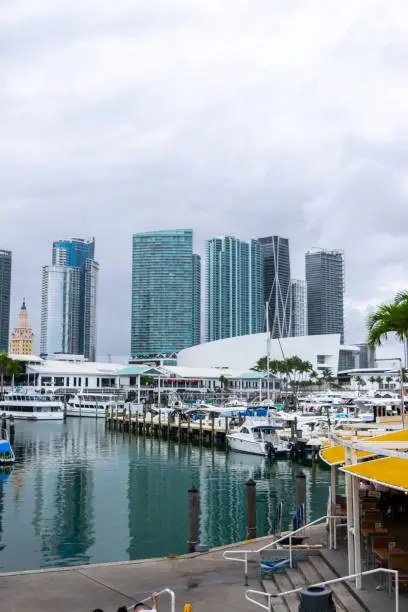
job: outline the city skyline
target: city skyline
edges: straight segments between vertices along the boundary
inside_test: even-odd
[[[199,292],[196,297],[193,309],[193,326],[192,345],[196,344],[200,336],[203,342],[207,341],[206,330],[206,325],[205,321],[207,316],[206,295],[206,291],[202,291],[205,284],[206,272],[206,262],[201,262],[201,257],[197,253],[193,253],[192,264],[192,269],[196,272],[193,278],[192,293],[193,297],[198,288]],[[299,315],[299,308],[302,309],[299,302],[300,288],[306,281],[302,279],[291,279],[291,289],[294,285],[299,285],[296,290],[299,289],[297,298],[294,301],[294,296],[290,296],[290,335],[303,335],[304,328],[308,328],[308,323],[301,322],[301,315]],[[73,242],[86,243],[88,239],[71,239],[61,241],[53,242],[52,253],[52,261],[56,263],[66,263],[65,259],[67,256],[65,249],[67,245]],[[222,238],[206,240],[206,245],[213,240],[222,240],[229,238],[236,242],[251,245],[262,240],[258,238],[251,238],[248,243],[239,239],[236,239],[230,236],[222,236]],[[326,249],[312,249],[311,251],[307,251],[304,256],[305,260],[309,252],[318,251],[331,253],[343,253],[340,251]],[[95,266],[96,280],[99,269],[99,264],[94,261],[88,261],[87,266],[91,265]],[[144,234],[170,233],[178,230],[157,230],[157,232],[145,232]],[[285,243],[288,243],[288,239],[277,236],[273,237]],[[353,338],[346,339],[346,343],[359,344],[359,341],[355,342]],[[264,318],[265,314],[263,311],[261,317],[262,318],[261,331],[265,324]],[[70,264],[75,266],[76,259],[69,260]],[[104,357],[100,354],[95,352],[93,359],[97,357]],[[95,330],[96,322],[95,316],[93,319],[93,330]],[[71,279],[68,285],[80,282]],[[256,327],[252,327],[250,333],[256,333]],[[45,269],[53,268],[53,265],[42,267]],[[92,253],[94,249],[94,239],[92,239]],[[96,284],[93,291],[94,295],[93,299],[95,299],[95,294]],[[343,264],[344,269],[344,255],[342,254]],[[109,355],[114,353],[108,353],[106,357],[110,358]],[[342,338],[344,341],[343,333],[340,331]],[[75,352],[72,349],[65,352]],[[289,267],[290,269],[291,260],[289,260]],[[59,251],[58,246],[63,248]],[[343,271],[343,283],[344,281],[344,270]],[[35,352],[40,353],[37,348]],[[43,281],[44,279],[44,270],[43,271]],[[202,276],[202,282],[199,281]],[[122,355],[125,356],[125,350]],[[85,356],[89,358],[89,354]],[[88,330],[91,328],[88,325]],[[84,354],[79,351],[79,354]],[[90,298],[88,295],[88,302]],[[244,335],[238,333],[237,335]],[[296,307],[298,310],[296,313]]]
[[[102,271],[99,289],[100,356],[127,354],[130,319],[130,279],[126,267],[132,234],[162,227],[194,227],[198,254],[204,257],[204,240],[216,234],[231,234],[247,241],[252,237],[273,234],[290,237],[294,279],[303,277],[303,255],[309,247],[342,248],[347,254],[346,339],[364,340],[367,313],[408,286],[408,233],[406,195],[405,132],[408,127],[408,97],[403,50],[408,38],[404,3],[395,0],[393,12],[380,3],[328,3],[275,2],[235,3],[230,0],[206,3],[140,3],[123,0],[119,2],[55,3],[49,12],[41,0],[31,0],[29,12],[16,1],[1,7],[0,32],[7,44],[0,60],[2,83],[0,95],[4,128],[0,145],[2,220],[0,246],[13,252],[12,325],[16,324],[22,297],[26,296],[37,339],[40,322],[41,266],[50,260],[47,242],[55,236],[96,235]]]

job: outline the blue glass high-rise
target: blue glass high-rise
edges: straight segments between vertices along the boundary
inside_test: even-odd
[[[193,233],[191,229],[159,231],[135,234],[133,238],[132,267],[131,357],[168,355],[193,345],[199,338],[199,286],[200,258],[193,254]]]
[[[86,239],[75,238],[68,240],[61,240],[53,243],[52,258],[52,266],[43,266],[41,326],[41,354],[48,356],[58,352],[83,355],[90,360],[96,360],[96,303],[97,295],[98,263],[94,260],[95,244],[94,238]]]

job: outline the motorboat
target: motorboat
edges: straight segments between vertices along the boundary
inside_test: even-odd
[[[122,397],[109,394],[97,394],[79,393],[68,400],[66,412],[67,416],[87,417],[96,418],[105,418],[106,410],[123,411],[125,404]]]
[[[13,417],[20,420],[64,420],[64,408],[62,402],[52,395],[33,392],[15,392],[6,395],[4,399],[0,401],[0,414],[4,415],[8,418]]]
[[[7,432],[4,428],[1,433],[0,444],[0,465],[7,465],[11,464],[15,462],[15,455],[8,438]]]
[[[290,446],[288,442],[281,439],[276,432],[282,427],[276,424],[270,423],[265,419],[246,419],[241,427],[239,427],[238,431],[229,433],[226,437],[229,448],[233,451],[271,457],[276,456],[288,455],[290,451]]]

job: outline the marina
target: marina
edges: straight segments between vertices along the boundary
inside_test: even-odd
[[[181,554],[187,552],[187,490],[193,486],[200,490],[200,541],[210,547],[245,540],[245,484],[249,477],[257,482],[257,534],[261,536],[273,532],[276,510],[279,503],[284,502],[283,525],[289,529],[296,509],[292,484],[298,472],[303,469],[307,478],[308,514],[316,519],[326,506],[330,470],[320,463],[275,460],[225,451],[225,447],[203,445],[134,435],[122,431],[105,429],[103,419],[67,418],[65,422],[17,422],[13,447],[17,462],[0,478],[0,571],[5,572],[127,560]]]

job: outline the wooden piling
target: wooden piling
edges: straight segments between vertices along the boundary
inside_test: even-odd
[[[296,479],[296,507],[297,511],[303,504],[305,510],[304,515],[304,523],[307,523],[306,516],[306,476],[302,470],[301,472],[297,474]]]
[[[195,552],[195,548],[198,543],[199,535],[199,493],[197,489],[193,488],[188,490],[188,553]]]
[[[256,484],[254,480],[250,479],[246,482],[246,509],[247,531],[247,539],[251,540],[256,538]]]

